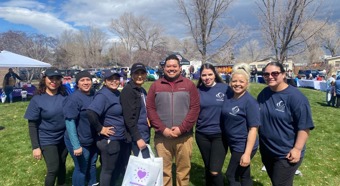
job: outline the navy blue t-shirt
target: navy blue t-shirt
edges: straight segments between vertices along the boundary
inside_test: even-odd
[[[31,100],[24,116],[28,120],[33,120],[38,122],[38,129],[39,145],[42,146],[60,144],[58,143],[63,142],[64,133],[66,128],[63,111],[63,103],[67,96],[63,96],[60,94],[54,95],[52,96],[45,93],[40,95],[35,95]]]
[[[272,156],[284,159],[291,149],[294,147],[297,134],[299,130],[312,129],[314,128],[310,106],[307,98],[297,89],[289,85],[287,88],[279,92],[274,92],[268,87],[262,90],[257,99],[259,103],[262,125],[259,129],[260,143],[260,148],[264,148]],[[304,147],[300,156],[304,157],[305,147]]]
[[[220,118],[221,110],[223,102],[230,93],[231,95],[231,91],[228,85],[223,83],[216,83],[216,85],[212,87],[200,86],[198,89],[200,96],[200,111],[196,125],[196,131],[198,132],[206,135],[219,134],[221,133],[220,122]]]
[[[101,120],[101,122],[105,127],[109,127],[114,126],[113,130],[115,131],[115,134],[108,139],[113,140],[121,140],[125,139],[125,128],[121,105],[119,99],[120,93],[118,90],[114,91],[109,90],[108,88],[104,86],[101,90],[96,93],[92,102],[89,106],[88,109],[93,111],[97,113],[99,116]],[[109,138],[102,136],[103,137],[107,139]]]
[[[225,100],[223,104],[221,118],[223,134],[225,135],[227,139],[228,145],[232,151],[239,152],[244,152],[246,148],[246,144],[248,136],[249,128],[252,127],[258,127],[261,123],[260,119],[259,106],[256,100],[246,91],[245,94],[238,99],[230,98]],[[253,150],[257,149],[258,145],[258,140],[257,138],[254,145]]]
[[[77,89],[74,93],[68,96],[64,103],[64,108],[63,112],[64,112],[65,119],[71,119],[75,120],[77,135],[81,146],[89,146],[93,144],[96,135],[96,131],[92,128],[91,127],[89,122],[87,113],[86,111],[93,99],[93,95],[87,95],[78,90]],[[68,138],[68,133],[66,132],[64,137]]]

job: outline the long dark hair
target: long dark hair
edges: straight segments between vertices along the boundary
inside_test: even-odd
[[[201,77],[202,72],[204,69],[208,69],[212,70],[215,76],[215,82],[218,83],[224,83],[222,79],[216,71],[214,66],[212,64],[208,63],[205,63],[201,65],[200,70],[200,75]],[[197,85],[197,87],[199,87],[203,85],[203,83],[200,77],[199,79]]]
[[[46,84],[45,80],[47,76],[44,75],[40,80],[39,83],[38,87],[35,93],[36,94],[40,95],[46,93]],[[62,84],[58,87],[57,94],[62,94],[60,95],[66,96],[67,94],[66,88],[65,88]]]

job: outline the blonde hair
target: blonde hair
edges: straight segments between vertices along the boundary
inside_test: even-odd
[[[251,70],[249,65],[245,63],[237,63],[239,64],[235,64],[233,67],[232,77],[235,74],[240,74],[245,76],[248,82],[249,82],[250,76],[250,72]]]

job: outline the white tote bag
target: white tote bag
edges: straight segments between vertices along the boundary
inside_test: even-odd
[[[5,103],[7,97],[4,91],[1,95],[1,102],[4,103]]]
[[[139,153],[138,157],[131,155],[129,159],[128,165],[126,170],[122,184],[122,186],[163,186],[163,159],[158,157],[156,158],[149,145],[146,146],[149,150],[150,154],[150,158],[144,159],[141,152]]]

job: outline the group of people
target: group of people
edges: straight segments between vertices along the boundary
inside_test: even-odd
[[[310,132],[314,127],[311,115],[310,105],[306,97],[294,87],[286,83],[285,79],[286,73],[281,63],[275,62],[271,62],[266,65],[263,72],[263,76],[268,86],[261,91],[256,100],[247,92],[251,75],[250,68],[247,64],[236,64],[233,69],[229,86],[222,83],[213,66],[209,64],[202,65],[201,77],[198,83],[198,88],[200,95],[200,111],[196,126],[196,141],[201,152],[205,167],[206,185],[224,185],[223,178],[221,171],[225,156],[229,147],[231,155],[228,167],[227,166],[226,176],[230,185],[252,185],[250,166],[251,160],[259,147],[263,163],[265,167],[273,185],[292,185],[295,172],[302,162],[305,151],[305,144]]]
[[[99,153],[101,165],[100,185],[115,185],[118,177],[123,174],[131,152],[135,155],[142,153],[143,158],[149,158],[149,152],[146,144],[150,143],[150,126],[155,129],[154,142],[157,155],[163,158],[163,183],[167,186],[173,185],[174,174],[177,186],[188,186],[189,182],[194,135],[204,163],[206,185],[222,186],[225,182],[222,167],[229,148],[231,156],[226,173],[229,185],[252,185],[250,166],[251,160],[259,149],[262,159],[273,185],[292,185],[295,172],[302,162],[305,151],[305,146],[309,133],[314,127],[308,100],[300,91],[285,82],[286,73],[281,63],[270,62],[264,69],[263,76],[268,86],[254,99],[247,90],[250,83],[250,67],[246,64],[236,64],[233,68],[230,84],[225,84],[217,73],[214,66],[208,63],[201,65],[200,78],[196,85],[189,79],[182,76],[180,61],[176,55],[170,55],[165,60],[163,77],[153,83],[147,93],[142,86],[146,78],[146,67],[140,63],[133,64],[131,68],[131,80],[125,86],[122,91],[118,91],[120,75],[116,73],[106,73],[104,78],[105,86],[93,95],[90,90],[91,84],[90,74],[81,71],[76,77],[77,91],[67,97],[61,82],[62,77],[57,69],[47,69],[39,85],[38,94],[33,97],[24,116],[28,120],[34,158],[39,159],[43,156],[47,167],[45,185],[54,185],[56,177],[58,185],[65,185],[65,162],[68,151],[72,157],[75,167],[72,178],[72,185],[96,185],[96,164]]]
[[[74,169],[72,177],[72,186],[98,185],[96,163],[100,153],[101,171],[99,182],[103,186],[108,186],[115,185],[120,175],[124,174],[131,150],[138,156],[139,151],[143,152],[143,157],[147,158],[149,154],[146,148],[145,148],[150,139],[150,127],[147,121],[146,108],[145,103],[146,93],[145,89],[141,87],[146,77],[146,69],[144,65],[140,63],[135,63],[131,69],[132,80],[123,88],[122,93],[118,90],[121,75],[117,73],[107,72],[104,76],[104,86],[95,94],[91,91],[92,83],[90,72],[82,71],[76,75],[76,83],[77,89],[72,94],[68,95],[64,86],[62,86],[62,75],[58,69],[47,69],[39,83],[39,87],[36,95],[34,95],[29,104],[24,117],[28,120],[29,129],[29,133],[32,145],[33,157],[39,160],[44,157],[47,169],[47,173],[45,177],[45,185],[50,186],[54,186],[57,179],[57,185],[65,185],[65,181],[66,169],[65,165],[68,151],[72,158],[74,163]]]
[[[326,96],[327,105],[330,106],[339,108],[340,106],[340,74],[337,78],[335,74],[331,74],[333,75],[328,79],[326,83],[327,83]]]

